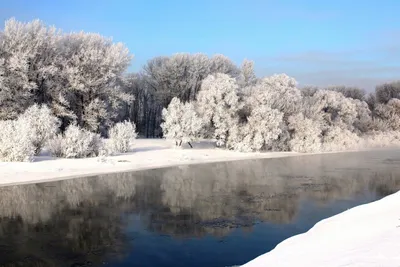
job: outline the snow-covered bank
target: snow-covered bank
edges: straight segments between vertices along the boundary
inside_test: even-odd
[[[356,207],[337,215],[319,222],[307,232],[290,238],[280,243],[275,249],[257,258],[242,266],[243,267],[259,267],[272,266],[276,267],[285,266],[329,267],[334,266],[391,267],[400,266],[400,191],[378,201]]]
[[[34,162],[0,162],[0,185],[6,185],[63,179],[90,175],[106,173],[140,170],[188,164],[202,163],[257,158],[272,158],[299,155],[299,153],[289,152],[249,153],[243,153],[214,148],[210,143],[200,143],[195,145],[194,149],[176,149],[171,142],[161,139],[137,139],[132,153],[130,153],[102,158],[68,159],[59,159],[43,156],[36,157]]]

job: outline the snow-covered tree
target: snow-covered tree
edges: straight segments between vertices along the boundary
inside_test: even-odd
[[[146,81],[155,89],[155,93],[160,102],[165,106],[168,105],[172,98],[177,97],[184,102],[194,100],[196,95],[200,88],[202,81],[210,74],[217,73],[224,73],[235,77],[239,74],[239,70],[230,59],[222,55],[216,55],[210,58],[203,54],[197,54],[179,53],[168,57],[157,57],[148,61],[144,68],[144,72],[147,78]]]
[[[42,41],[46,41],[40,33],[42,26],[38,21],[26,24],[20,23],[14,19],[10,19],[5,24],[4,30],[0,35],[0,119],[15,119],[24,109],[33,104],[34,96],[34,92],[37,88],[37,86],[30,76],[30,65],[33,59],[38,54],[38,42]]]
[[[18,122],[24,125],[29,129],[28,131],[31,141],[35,148],[35,154],[38,154],[44,146],[50,139],[54,138],[59,130],[60,122],[58,118],[54,116],[51,110],[45,105],[40,105],[35,104],[30,107],[22,114],[18,118]]]
[[[239,88],[235,79],[226,74],[216,73],[218,74],[208,76],[203,82],[202,86],[197,98],[197,102],[200,115],[206,124],[206,131],[205,136],[211,136],[217,140],[217,146],[225,146],[226,142],[230,133],[230,129],[234,126],[238,125],[239,121],[238,112],[242,106],[239,100],[238,92]]]
[[[291,132],[291,138],[288,143],[291,151],[302,152],[316,152],[320,151],[321,147],[321,130],[319,125],[317,121],[314,121],[306,117],[301,113],[294,115],[289,117],[288,122],[289,122],[288,127]]]
[[[283,113],[275,109],[272,109],[267,106],[259,106],[252,110],[251,115],[247,118],[247,122],[243,125],[240,125],[237,133],[231,130],[230,134],[228,138],[227,146],[236,150],[243,151],[260,151],[269,149],[272,146],[273,142],[277,140],[282,131],[281,126],[283,122]],[[231,127],[235,130],[235,125]]]
[[[176,145],[180,146],[183,142],[188,143],[191,147],[191,142],[195,141],[198,138],[203,125],[203,121],[197,114],[193,103],[189,102],[183,103],[177,98],[173,98],[171,102],[168,107],[163,109],[162,114],[163,122],[161,126],[165,138],[175,140]]]
[[[283,121],[280,125],[280,133],[278,137],[271,145],[268,149],[271,150],[288,150],[289,148],[288,142],[290,139],[290,134],[287,127],[288,123],[288,117],[299,112],[302,102],[302,95],[300,90],[296,87],[297,83],[294,78],[289,77],[285,74],[281,74],[277,75],[273,75],[269,77],[265,77],[256,84],[248,88],[245,100],[245,106],[244,110],[250,115],[251,110],[260,108],[266,106],[277,110],[283,114]]]
[[[136,130],[136,126],[133,122],[127,121],[123,121],[125,122],[120,122],[115,124],[109,131],[109,139],[108,141],[112,152],[120,152],[124,153],[129,151],[132,147],[137,136]]]
[[[325,90],[319,90],[311,97],[307,103],[308,106],[307,111],[307,116],[316,121],[320,121],[322,130],[333,125],[339,125],[346,128],[353,129],[353,124],[356,120],[357,116],[357,107],[355,103],[349,99],[344,97],[341,93],[333,91]]]
[[[384,131],[373,131],[364,136],[363,137],[362,142],[361,140],[362,147],[366,148],[370,148],[391,147],[400,147],[400,131],[394,131],[386,130]]]
[[[361,140],[359,136],[355,133],[347,129],[337,126],[332,126],[325,132],[322,141],[322,151],[336,151],[349,150],[358,149]]]
[[[377,103],[385,104],[389,102],[391,99],[395,98],[400,99],[400,81],[396,81],[392,82],[386,83],[376,86],[375,92],[376,100]]]
[[[31,139],[31,130],[27,124],[25,124],[20,120],[9,120],[5,121],[0,121],[0,161],[32,161],[36,149]]]
[[[400,99],[394,98],[390,99],[387,104],[378,104],[376,107],[374,111],[375,115],[376,116],[387,123],[388,129],[396,131],[400,131]]]
[[[362,101],[365,100],[366,93],[363,89],[356,87],[337,86],[328,86],[330,87],[326,87],[325,90],[329,90],[338,92],[342,93],[345,97]]]
[[[104,127],[111,125],[110,121],[114,118],[122,102],[130,101],[133,99],[120,89],[117,82],[129,65],[131,57],[126,47],[120,43],[115,43],[101,35],[81,32],[64,34],[53,27],[48,27],[39,20],[24,23],[11,19],[6,22],[4,30],[0,35],[0,119],[14,119],[27,108],[35,103],[48,105],[57,117],[61,118],[64,126],[71,122],[76,121],[81,126],[99,131],[100,125],[93,124],[94,120],[104,122]],[[107,112],[104,111],[103,102],[107,107]]]
[[[247,104],[251,106],[263,105],[267,105],[282,112],[287,116],[289,116],[297,111],[301,102],[302,98],[301,91],[296,87],[297,83],[295,79],[284,74],[278,74],[263,78],[257,85],[252,88],[251,92],[251,96],[247,99]]]
[[[220,54],[216,54],[210,58],[210,65],[209,73],[211,74],[222,73],[230,76],[231,77],[238,77],[240,73],[240,69],[233,63],[233,61],[224,55]]]
[[[112,40],[96,34],[80,32],[63,35],[60,41],[61,51],[61,57],[65,60],[59,63],[63,65],[62,77],[64,88],[60,93],[65,103],[58,103],[58,98],[55,98],[55,102],[72,110],[76,116],[77,124],[91,130],[99,131],[100,121],[106,128],[111,124],[110,121],[117,116],[117,112],[122,102],[128,101],[132,101],[132,97],[121,90],[117,83],[118,78],[122,75],[130,63],[131,57],[127,48],[121,43],[113,43]]]
[[[245,87],[253,85],[257,82],[257,78],[254,71],[254,62],[249,60],[245,59],[242,63],[240,71],[241,71],[239,77],[238,76],[239,83],[241,87]]]
[[[49,141],[49,150],[51,154],[58,157],[73,158],[82,158],[98,156],[103,148],[104,144],[103,141],[98,134],[96,134],[81,128],[76,125],[72,124],[67,127],[66,131],[62,134],[57,135],[57,136]]]

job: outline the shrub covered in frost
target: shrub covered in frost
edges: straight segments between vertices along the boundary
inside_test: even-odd
[[[368,148],[392,147],[400,147],[400,131],[373,131],[362,137],[363,138],[362,143],[363,147]]]
[[[31,161],[35,153],[35,147],[32,142],[31,139],[32,132],[28,125],[19,120],[10,120],[6,121],[0,121],[0,161]]]
[[[63,157],[68,158],[82,158],[98,156],[103,148],[103,141],[99,135],[83,129],[78,126],[74,125],[70,125],[63,134],[57,136],[49,142],[49,150],[53,156]]]
[[[334,126],[329,128],[329,130],[324,133],[322,140],[322,151],[339,151],[348,150],[359,149],[361,140],[359,136],[355,133],[354,133],[343,127],[338,126]]]
[[[29,135],[32,142],[35,148],[35,154],[38,154],[43,147],[50,139],[55,137],[59,129],[60,123],[59,119],[53,115],[50,109],[45,105],[40,106],[36,104],[27,109],[24,113],[20,115],[18,119],[21,123],[25,125],[28,130]]]
[[[321,147],[321,130],[318,123],[306,117],[302,114],[299,114],[289,117],[289,130],[293,133],[289,142],[289,146],[291,151],[301,152],[305,153],[306,152],[316,152],[320,151]]]
[[[178,98],[174,98],[166,109],[164,108],[162,112],[162,117],[164,122],[160,125],[163,130],[163,133],[166,138],[175,140],[177,145],[181,145],[183,141],[189,143],[196,140],[199,135],[203,125],[203,121],[197,114],[193,103],[181,103]]]
[[[133,122],[127,121],[123,121],[125,122],[120,122],[115,124],[109,131],[109,136],[108,145],[111,151],[114,152],[118,152],[123,153],[128,152],[134,143],[134,139],[135,140],[137,136],[136,130],[136,126]]]

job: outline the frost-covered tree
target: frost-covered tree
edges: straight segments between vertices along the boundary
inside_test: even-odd
[[[52,27],[48,27],[39,20],[24,23],[11,19],[6,22],[4,30],[0,35],[0,119],[14,119],[27,108],[35,103],[48,105],[57,117],[61,118],[64,127],[74,120],[81,126],[93,130],[100,131],[101,126],[107,128],[115,117],[121,103],[133,100],[118,87],[118,81],[130,63],[131,57],[126,47],[120,43],[114,43],[109,39],[97,34],[86,33],[82,32],[65,34]]]
[[[353,149],[358,147],[359,139],[359,134],[369,131],[373,122],[366,102],[351,98],[346,98],[342,93],[328,90],[319,90],[311,97],[305,99],[305,104],[303,107],[304,114],[319,125],[321,130],[322,150],[327,151],[343,150],[348,149]]]
[[[248,110],[247,113],[251,113],[251,110],[266,106],[279,111],[283,114],[283,123],[280,124],[281,132],[277,138],[269,149],[276,150],[289,150],[288,142],[290,139],[290,135],[287,128],[288,122],[288,117],[299,112],[302,101],[302,96],[301,92],[297,87],[297,83],[295,79],[284,74],[276,74],[269,77],[265,77],[256,84],[250,87],[249,93],[245,100],[245,111]]]
[[[281,126],[283,122],[283,113],[275,109],[272,109],[268,106],[259,106],[252,110],[251,115],[247,118],[247,122],[243,125],[239,125],[238,133],[231,131],[228,139],[227,146],[236,150],[249,152],[250,151],[260,151],[269,149],[273,146],[273,142],[277,140],[282,131]],[[235,130],[235,125],[231,127]]]
[[[126,153],[127,152],[131,149],[137,136],[136,129],[136,127],[134,123],[129,121],[123,121],[125,122],[116,123],[109,131],[109,140],[108,140],[111,151],[114,152]]]
[[[247,87],[253,85],[257,82],[257,78],[254,71],[254,61],[252,61],[245,59],[242,63],[240,71],[240,74],[238,78],[240,86],[245,87]]]
[[[30,137],[31,141],[35,148],[35,154],[38,154],[50,139],[54,138],[59,130],[60,122],[58,118],[54,116],[51,110],[45,105],[40,105],[35,104],[30,107],[22,114],[18,118],[18,122],[23,125],[28,129],[28,133]]]
[[[297,111],[301,102],[302,98],[301,91],[296,87],[297,83],[295,79],[284,74],[276,74],[269,77],[264,78],[256,85],[252,88],[251,95],[247,101],[247,104],[251,106],[267,105],[284,113],[286,117],[289,116]]]
[[[387,104],[378,104],[374,110],[375,116],[382,120],[386,122],[389,130],[399,131],[400,129],[400,99],[394,98],[390,99]]]
[[[146,80],[155,91],[158,98],[164,106],[168,105],[172,98],[177,97],[184,102],[194,100],[196,95],[200,88],[202,81],[210,74],[217,73],[224,73],[232,76],[236,76],[239,74],[239,70],[230,59],[222,55],[216,55],[210,58],[203,54],[197,54],[179,53],[168,57],[157,57],[148,61],[144,68],[144,73],[147,78]]]
[[[217,74],[208,76],[203,82],[202,86],[197,98],[197,102],[200,115],[207,126],[205,136],[209,136],[217,140],[217,146],[225,146],[232,127],[238,125],[239,121],[238,113],[242,106],[239,100],[238,92],[239,88],[236,80],[226,74],[217,73]]]
[[[337,126],[332,126],[325,132],[322,141],[322,151],[332,151],[351,150],[359,148],[360,141],[360,137],[355,133],[347,129]]]
[[[228,75],[231,77],[238,77],[240,73],[240,69],[233,63],[233,61],[224,55],[220,54],[216,54],[210,58],[209,66],[209,72],[210,74],[221,73]]]
[[[175,140],[175,144],[178,146],[181,146],[182,142],[188,143],[192,148],[191,142],[195,141],[198,138],[203,125],[203,121],[197,114],[193,103],[189,102],[183,103],[177,98],[173,98],[171,102],[168,107],[163,109],[162,113],[162,117],[164,122],[161,125],[165,138]]]
[[[93,131],[100,131],[100,124],[106,128],[111,125],[111,120],[117,116],[117,112],[122,102],[127,101],[132,101],[131,96],[123,92],[118,86],[117,81],[129,65],[131,57],[127,48],[122,43],[113,43],[112,40],[96,34],[80,32],[63,35],[60,41],[61,56],[64,61],[59,63],[63,65],[62,78],[64,89],[60,91],[59,96],[63,100],[55,98],[55,102],[67,110],[72,110],[76,117],[76,122],[80,126]]]
[[[291,151],[302,152],[316,152],[320,151],[321,147],[321,130],[318,121],[314,121],[306,117],[301,113],[294,115],[289,117],[288,122],[288,128],[291,132],[291,138],[289,142],[289,146]]]
[[[28,125],[23,123],[23,121],[19,120],[9,120],[5,121],[0,121],[0,161],[30,161],[33,159],[36,149],[31,139],[31,130]]]
[[[32,79],[32,64],[34,60],[38,58],[41,46],[45,42],[52,39],[51,33],[47,33],[47,29],[38,21],[34,21],[30,23],[25,24],[18,22],[14,19],[9,19],[5,24],[4,30],[0,35],[0,119],[15,119],[24,109],[33,104],[34,98],[34,93],[37,88],[37,84]]]
[[[98,156],[102,150],[104,145],[102,140],[98,134],[89,131],[81,128],[76,125],[72,124],[67,127],[64,133],[58,135],[54,138],[49,141],[49,150],[51,154],[58,157],[73,158],[82,158]]]
[[[389,102],[392,98],[395,98],[400,99],[400,81],[393,81],[395,82],[385,83],[377,86],[375,90],[376,100],[379,103],[385,104]]]
[[[333,125],[339,125],[346,128],[352,129],[352,128],[357,116],[357,109],[356,104],[349,99],[345,97],[341,93],[333,91],[325,90],[319,90],[310,98],[307,105],[311,106],[308,109],[309,113],[306,115],[316,121],[320,121],[322,130]]]
[[[142,124],[135,120],[133,116],[129,118],[137,124],[139,132],[148,136],[158,136],[160,128],[162,109],[168,106],[172,99],[177,96],[182,102],[194,101],[201,87],[202,82],[208,75],[216,73],[224,73],[232,77],[237,77],[240,71],[230,59],[222,55],[217,55],[210,57],[204,54],[199,53],[195,54],[180,53],[169,56],[156,57],[148,61],[144,67],[142,72],[137,75],[141,79],[137,79],[135,83],[128,86],[136,92],[140,91],[139,98],[135,98],[139,105],[133,104],[133,108],[146,109],[147,120],[143,120]]]
[[[383,131],[373,131],[364,136],[361,142],[364,148],[369,148],[390,147],[400,147],[400,131],[394,131],[387,130]]]
[[[32,160],[34,155],[37,155],[50,139],[55,137],[59,129],[59,120],[54,116],[49,108],[44,105],[40,106],[36,104],[30,107],[15,120],[0,121],[0,134],[1,138],[0,145],[0,160],[7,161],[28,161]]]
[[[346,98],[350,98],[362,101],[365,100],[366,93],[363,89],[356,87],[337,86],[330,86],[326,88],[325,89],[325,90],[329,90],[339,92],[343,94]]]
[[[301,95],[304,97],[311,97],[320,89],[316,86],[312,86],[308,85],[309,86],[305,86],[301,88],[300,87]]]

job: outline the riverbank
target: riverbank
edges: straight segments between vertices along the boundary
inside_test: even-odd
[[[43,155],[35,157],[34,162],[0,162],[0,186],[39,182],[59,180],[108,173],[143,170],[181,165],[205,163],[248,159],[271,158],[294,156],[304,154],[291,152],[244,153],[215,148],[211,142],[200,142],[195,144],[193,149],[187,148],[183,149],[179,148],[175,148],[173,143],[163,139],[137,139],[132,152],[114,156],[79,159],[61,159]]]
[[[337,215],[326,219],[319,222],[312,228],[308,232],[289,238],[277,245],[277,247],[268,253],[264,254],[244,265],[241,267],[259,267],[272,266],[276,267],[297,266],[318,267],[322,266],[327,267],[337,267],[341,266],[364,267],[389,267],[400,266],[400,191],[380,200],[367,204],[355,207]]]

